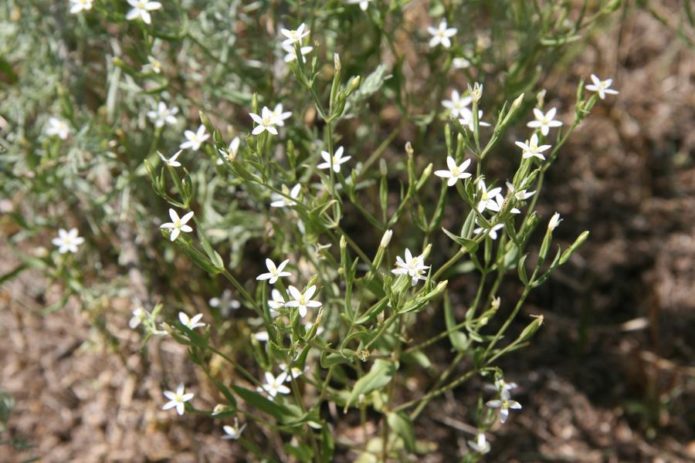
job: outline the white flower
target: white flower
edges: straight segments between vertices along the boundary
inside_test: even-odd
[[[501,399],[488,401],[486,404],[487,407],[494,409],[500,409],[500,422],[505,423],[509,415],[509,409],[515,410],[523,408],[520,403],[516,401],[501,396]]]
[[[551,218],[548,224],[548,230],[553,231],[559,224],[562,220],[559,213],[555,212],[553,216]]]
[[[472,440],[468,441],[468,444],[473,451],[480,454],[487,454],[490,450],[490,445],[487,441],[484,433],[479,432],[476,437],[475,441]]]
[[[475,129],[473,113],[470,109],[464,108],[461,112],[461,117],[459,118],[459,122],[462,126],[467,127],[470,131],[474,131]],[[483,111],[478,109],[478,125],[481,127],[489,127],[490,125],[489,123],[482,121]]]
[[[220,148],[218,151],[222,158],[217,160],[217,165],[222,165],[225,160],[231,162],[235,160],[238,154],[241,139],[238,137],[234,137],[229,144],[228,148],[224,149]]]
[[[522,157],[526,159],[535,157],[542,160],[545,160],[545,156],[541,154],[551,148],[551,145],[538,145],[538,136],[534,133],[528,141],[524,142],[514,142],[518,147],[522,148]]]
[[[147,117],[154,123],[155,127],[160,128],[167,124],[170,125],[176,124],[177,120],[175,116],[178,112],[178,108],[174,107],[168,108],[164,102],[159,102],[156,109],[148,112]]]
[[[497,199],[498,196],[501,196],[501,188],[498,187],[488,190],[483,180],[481,178],[477,183],[480,194],[480,199],[478,203],[477,208],[478,212],[482,213],[486,210],[490,210],[494,212],[499,212],[500,208],[500,203]]]
[[[474,234],[478,235],[484,232],[485,234],[493,240],[496,240],[498,237],[498,231],[504,227],[504,224],[497,224],[489,228],[479,227],[473,230]]]
[[[429,46],[433,48],[441,44],[445,48],[451,48],[451,42],[450,38],[454,36],[457,32],[457,28],[448,28],[447,20],[442,20],[437,28],[429,27],[427,29],[428,33],[433,36],[432,37],[429,42]]]
[[[144,65],[141,70],[142,73],[147,74],[153,73],[154,74],[160,74],[162,69],[161,62],[156,58],[152,56],[148,56],[148,63]]]
[[[209,305],[214,308],[218,308],[222,316],[226,317],[230,315],[232,311],[238,310],[241,306],[240,302],[232,297],[232,293],[229,289],[225,289],[220,297],[214,297],[209,300]]]
[[[285,307],[286,302],[281,292],[274,288],[271,292],[271,297],[272,299],[268,301],[268,305],[270,309],[270,313],[271,317],[275,318],[278,314],[278,310]]]
[[[284,62],[289,63],[297,60],[297,55],[296,50],[294,45],[284,45],[282,47],[286,54],[285,53]],[[308,55],[313,50],[313,46],[302,46],[299,48],[302,58],[301,62],[304,62],[304,56]]]
[[[127,13],[126,18],[129,21],[137,19],[141,19],[145,24],[151,24],[151,18],[150,11],[159,10],[162,6],[160,2],[145,0],[128,0],[128,3],[131,5],[132,9]]]
[[[285,260],[277,266],[275,264],[271,259],[267,258],[266,257],[265,262],[268,272],[258,275],[255,279],[261,281],[268,280],[270,284],[275,284],[279,278],[291,276],[291,273],[283,271],[285,267],[289,262],[289,260]]]
[[[303,374],[302,370],[296,367],[292,367],[289,372],[287,366],[285,363],[281,363],[278,365],[281,371],[286,374],[287,378],[286,377],[286,382],[291,382],[292,380],[297,378]]]
[[[177,161],[178,156],[182,153],[182,150],[180,150],[175,153],[169,158],[166,158],[162,153],[158,151],[157,153],[162,161],[167,165],[171,167],[180,167],[181,163]]]
[[[261,331],[259,332],[258,332],[253,335],[255,339],[261,342],[268,342],[269,338],[269,333],[266,331]]]
[[[66,122],[61,119],[55,117],[51,117],[48,121],[45,130],[46,135],[51,136],[56,136],[63,140],[67,139],[70,134],[70,127]]]
[[[206,133],[206,129],[204,125],[200,125],[196,132],[187,129],[184,133],[186,140],[180,144],[180,149],[191,149],[195,151],[199,150],[201,145],[209,138],[209,134]]]
[[[204,314],[198,314],[190,318],[189,318],[187,314],[183,312],[178,312],[178,318],[182,325],[183,325],[190,330],[195,330],[196,328],[203,327],[207,324],[200,322]]]
[[[348,5],[349,4],[359,4],[359,6],[362,11],[366,11],[368,8],[372,0],[347,0]]]
[[[455,69],[464,69],[469,68],[471,64],[469,60],[464,57],[457,57],[452,60],[452,67]]]
[[[307,28],[306,30],[306,26],[303,22],[296,30],[291,30],[283,28],[280,29],[281,34],[287,38],[282,42],[283,48],[288,45],[293,47],[295,43],[302,43],[304,38],[305,38],[311,33]]]
[[[175,241],[182,231],[183,232],[189,233],[193,231],[192,228],[186,224],[194,215],[193,211],[189,212],[182,217],[179,217],[176,211],[170,208],[169,213],[172,222],[162,224],[159,228],[170,230],[170,241]]]
[[[471,163],[470,159],[465,160],[464,162],[458,165],[453,157],[447,155],[447,164],[448,170],[438,170],[434,172],[435,175],[442,178],[448,179],[447,184],[450,187],[455,185],[458,180],[462,180],[471,177],[471,174],[466,172],[466,170]]]
[[[472,101],[470,96],[461,96],[457,90],[453,90],[451,94],[451,100],[442,100],[442,105],[450,111],[452,117],[456,118],[461,117],[464,110],[467,110]]]
[[[387,229],[382,236],[380,243],[380,248],[384,248],[388,247],[393,235],[393,231],[391,229]]]
[[[339,173],[341,169],[341,165],[351,159],[351,156],[347,156],[343,157],[344,148],[340,145],[333,156],[327,151],[322,151],[321,156],[325,162],[318,164],[317,169],[332,169],[335,173]]]
[[[555,116],[557,111],[556,108],[552,108],[545,113],[544,113],[538,108],[534,108],[533,111],[535,119],[536,120],[528,122],[527,127],[532,128],[540,129],[541,133],[545,136],[547,136],[551,128],[555,127],[559,127],[563,125],[562,121],[555,120]]]
[[[289,394],[291,389],[284,385],[287,375],[285,372],[280,373],[276,378],[271,372],[265,372],[265,383],[258,389],[261,391],[266,393],[271,399],[280,394]]]
[[[223,430],[225,434],[222,439],[235,440],[239,439],[242,433],[246,427],[246,424],[240,427],[239,426],[238,419],[234,417],[234,426],[227,425],[223,426]]]
[[[534,195],[535,191],[528,192],[527,190],[523,189],[516,191],[513,184],[507,182],[506,184],[509,192],[513,194],[514,198],[518,201],[524,201],[528,199]]]
[[[297,205],[296,201],[292,201],[294,199],[298,199],[300,194],[301,186],[300,184],[296,184],[290,191],[284,184],[281,189],[284,195],[277,193],[272,193],[270,206],[276,208],[293,207]],[[288,195],[291,199],[287,198]]]
[[[510,391],[517,388],[519,386],[513,382],[508,383],[501,378],[499,378],[494,382],[493,388],[499,393],[502,398],[506,399],[510,399]]]
[[[135,329],[147,319],[148,312],[139,306],[132,311],[132,316],[128,324],[131,329]]]
[[[58,230],[58,236],[52,240],[52,244],[58,247],[59,254],[72,253],[77,253],[78,249],[78,246],[84,243],[84,238],[80,237],[77,229],[73,228],[68,231],[62,228]]]
[[[250,113],[250,116],[257,125],[252,132],[253,135],[258,135],[266,131],[273,135],[277,135],[278,133],[276,125],[278,125],[277,118],[274,112],[267,107],[263,106],[260,116],[254,113]]]
[[[290,117],[291,117],[292,113],[288,111],[284,111],[283,105],[280,103],[275,106],[272,112],[275,120],[275,125],[280,126],[284,126],[284,121]]]
[[[600,80],[596,75],[592,74],[591,79],[593,83],[586,85],[586,89],[592,91],[597,92],[601,99],[605,99],[606,95],[610,94],[614,95],[620,93],[615,90],[610,88],[612,84],[613,80],[612,79]]]
[[[412,286],[416,285],[419,280],[425,280],[426,278],[424,275],[429,267],[424,264],[424,259],[423,255],[413,256],[410,250],[406,249],[404,254],[405,260],[398,256],[397,255],[396,267],[392,271],[393,274],[398,275],[406,275],[410,277]]]
[[[305,332],[308,334],[312,329],[315,323],[308,321],[304,324]],[[323,326],[318,326],[316,330],[316,336],[320,336],[325,330]]]
[[[287,291],[290,298],[285,304],[286,307],[293,308],[297,308],[300,315],[302,317],[306,316],[308,308],[318,308],[322,306],[322,303],[318,301],[312,300],[317,288],[313,285],[305,289],[304,292],[300,292],[296,287],[290,285]]]
[[[477,82],[471,87],[469,83],[468,87],[469,93],[471,97],[472,101],[478,102],[481,100],[483,91],[483,85]]]
[[[93,0],[70,0],[70,14],[77,14],[83,11],[87,11],[92,9],[93,4]]]
[[[193,399],[194,395],[193,393],[185,393],[185,390],[183,384],[179,384],[177,388],[176,392],[170,391],[164,391],[163,393],[166,398],[169,399],[169,402],[165,403],[162,409],[167,410],[172,408],[176,408],[176,410],[179,415],[183,415],[185,410],[185,403]]]

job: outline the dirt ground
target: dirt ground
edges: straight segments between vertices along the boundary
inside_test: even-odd
[[[535,293],[525,310],[529,314],[544,314],[545,324],[530,348],[503,364],[508,379],[520,384],[518,399],[525,408],[494,433],[493,450],[486,461],[649,462],[695,461],[695,224],[695,56],[690,45],[654,16],[640,11],[600,35],[581,53],[570,75],[549,75],[545,86],[565,92],[548,96],[565,109],[573,98],[573,83],[593,72],[603,76],[615,76],[619,97],[600,104],[574,137],[550,175],[541,211],[548,217],[555,209],[567,218],[556,232],[567,241],[586,228],[593,233],[578,257]],[[87,321],[88,315],[71,308],[57,314],[42,316],[39,311],[55,297],[55,289],[28,272],[0,290],[0,387],[16,401],[9,422],[9,436],[29,446],[22,451],[0,444],[0,462],[24,461],[35,456],[44,462],[234,461],[238,444],[221,440],[222,430],[211,427],[210,421],[186,414],[183,418],[161,410],[163,385],[171,386],[168,374],[195,380],[196,371],[185,360],[185,351],[170,340],[154,341],[145,357],[140,351],[140,338],[127,327],[130,307],[123,301],[113,300],[114,311],[102,319],[120,346],[113,349]],[[448,461],[441,455],[464,450],[471,427],[455,393],[431,404],[418,430],[435,429],[430,436],[441,448],[424,461]],[[201,390],[196,396],[213,407],[212,391]],[[8,255],[0,263],[0,274],[16,265]],[[659,5],[677,26],[674,11]]]

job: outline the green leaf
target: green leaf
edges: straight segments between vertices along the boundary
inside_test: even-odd
[[[402,412],[390,413],[387,416],[387,421],[389,425],[403,441],[407,450],[410,452],[415,452],[415,437],[411,421],[406,414]]]
[[[248,404],[272,416],[281,421],[290,417],[292,414],[289,409],[268,399],[256,392],[239,386],[232,386],[232,389]]]
[[[357,381],[353,387],[350,397],[345,407],[345,412],[349,406],[357,401],[360,396],[381,388],[388,384],[393,377],[396,371],[396,365],[392,362],[381,359],[377,359],[368,373]]]
[[[449,338],[452,345],[457,351],[464,351],[468,346],[468,342],[465,334],[455,329],[456,325],[449,296],[449,294],[445,292],[444,298],[445,320]]]

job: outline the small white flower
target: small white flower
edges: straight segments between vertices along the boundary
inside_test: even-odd
[[[531,128],[540,129],[543,136],[547,136],[551,128],[558,127],[562,126],[564,124],[560,121],[554,119],[557,111],[556,108],[552,108],[545,113],[544,113],[538,108],[534,108],[533,111],[535,119],[536,120],[528,122],[527,127]]]
[[[177,159],[182,152],[182,150],[180,150],[175,153],[169,158],[166,158],[162,153],[158,151],[157,153],[160,158],[163,162],[165,164],[171,167],[180,167],[181,163],[177,161]]]
[[[159,102],[156,109],[148,112],[147,117],[154,123],[155,127],[160,128],[167,124],[172,125],[176,124],[177,120],[175,116],[178,112],[178,108],[174,107],[168,108],[164,102]]]
[[[440,45],[447,49],[451,47],[451,42],[450,38],[454,36],[457,32],[457,28],[449,28],[446,20],[442,20],[437,28],[429,27],[427,29],[428,33],[433,36],[432,37],[429,42],[429,46],[433,48]]]
[[[461,116],[459,119],[459,123],[463,126],[468,128],[472,133],[475,129],[475,125],[474,122],[473,113],[470,109],[464,108],[461,112]],[[478,125],[481,127],[489,127],[490,124],[482,120],[483,114],[483,110],[478,110]]]
[[[528,199],[534,195],[535,191],[528,192],[527,190],[523,189],[516,191],[512,183],[507,182],[506,184],[509,192],[513,194],[514,198],[518,201],[524,201]]]
[[[187,314],[183,312],[178,312],[178,318],[182,325],[183,325],[190,330],[195,330],[196,328],[203,327],[207,324],[200,322],[204,314],[198,314],[194,316],[189,318]]]
[[[93,5],[93,0],[70,0],[70,14],[77,14],[83,11],[90,11]]]
[[[156,58],[152,56],[148,56],[148,63],[142,66],[141,72],[144,74],[160,74],[162,70],[162,65],[160,61]]]
[[[139,306],[132,311],[132,316],[130,319],[128,324],[131,329],[135,329],[147,319],[148,312]]]
[[[509,415],[509,409],[516,410],[523,408],[519,402],[502,397],[498,400],[492,400],[487,402],[486,406],[493,409],[500,409],[500,422],[505,423]]]
[[[232,293],[229,289],[225,289],[222,294],[218,297],[214,297],[209,300],[209,305],[214,308],[218,308],[222,316],[226,317],[230,315],[232,311],[238,310],[241,306],[240,302],[232,297]]]
[[[287,38],[282,42],[283,47],[288,46],[293,47],[295,43],[302,43],[303,41],[310,33],[309,28],[308,30],[303,22],[296,30],[291,30],[283,28],[280,29],[281,34]]]
[[[77,229],[73,228],[68,231],[62,228],[58,230],[58,236],[51,241],[57,247],[60,254],[71,253],[77,253],[79,246],[84,243],[84,238],[80,237]]]
[[[451,94],[451,100],[442,100],[442,105],[450,111],[451,116],[455,118],[462,117],[462,113],[467,110],[472,101],[471,96],[462,96],[457,90],[453,90]]]
[[[227,425],[223,426],[223,430],[225,434],[222,439],[233,440],[238,440],[246,427],[246,424],[240,427],[239,426],[238,419],[234,417],[234,426]]]
[[[281,371],[286,374],[286,382],[290,382],[293,380],[291,379],[296,379],[302,375],[303,371],[296,367],[292,367],[289,372],[286,363],[281,363],[278,365]]]
[[[268,342],[269,338],[269,333],[266,331],[261,331],[259,332],[258,332],[253,335],[255,339],[261,342]]]
[[[404,256],[406,258],[404,259],[397,255],[396,267],[392,271],[393,274],[398,275],[408,275],[411,279],[411,283],[414,287],[419,280],[425,280],[426,278],[424,275],[430,267],[424,264],[424,257],[421,255],[413,256],[410,250],[406,248]]]
[[[288,111],[284,111],[283,104],[279,103],[275,106],[272,112],[275,120],[275,125],[280,126],[284,126],[284,121],[291,117],[292,113]]]
[[[284,62],[289,63],[297,60],[297,55],[296,50],[294,45],[283,45],[283,49],[285,53]],[[313,51],[313,46],[301,46],[299,49],[302,59],[301,61],[304,62],[304,57]]]
[[[191,233],[192,229],[187,223],[194,215],[193,211],[186,213],[183,217],[179,217],[175,210],[169,208],[169,214],[172,222],[162,224],[159,228],[170,230],[170,241],[175,241],[182,232]]]
[[[591,79],[593,83],[586,85],[586,89],[598,93],[600,99],[605,99],[606,95],[609,94],[614,95],[620,93],[615,90],[610,88],[612,84],[613,79],[600,80],[596,75],[592,74]]]
[[[508,383],[501,378],[499,378],[494,382],[493,388],[499,393],[502,398],[506,399],[510,399],[510,391],[517,388],[519,386],[513,382]]]
[[[270,284],[275,284],[279,278],[291,276],[291,273],[283,271],[286,266],[289,262],[289,260],[285,260],[277,266],[275,264],[271,259],[267,258],[266,257],[265,262],[268,272],[258,275],[255,279],[261,281],[268,280]]]
[[[274,112],[267,107],[263,106],[262,110],[260,115],[254,113],[250,113],[250,116],[257,125],[252,131],[252,135],[259,135],[266,131],[271,134],[275,135],[279,134],[277,130],[276,125],[278,125],[276,116]]]
[[[341,165],[351,159],[351,156],[347,156],[343,157],[344,149],[341,145],[335,152],[333,156],[327,151],[322,151],[321,156],[324,161],[323,163],[318,164],[317,168],[322,170],[327,169],[332,169],[335,173],[339,173],[341,169]]]
[[[471,163],[470,159],[465,160],[464,162],[458,165],[453,157],[447,155],[447,164],[448,170],[438,170],[434,172],[435,175],[442,178],[448,179],[447,184],[450,187],[455,185],[458,180],[463,180],[472,176],[471,174],[466,172],[466,170]]]
[[[271,300],[268,301],[268,305],[270,309],[270,313],[271,317],[275,318],[278,314],[278,310],[286,306],[286,302],[281,292],[274,288],[271,292]]]
[[[548,224],[548,228],[551,232],[555,230],[562,220],[559,213],[555,212],[553,216],[551,218]]]
[[[313,285],[305,289],[304,292],[300,292],[296,287],[290,285],[287,291],[290,298],[285,304],[286,307],[291,308],[297,308],[300,315],[302,317],[306,316],[308,308],[318,308],[322,306],[321,302],[313,300],[312,299],[317,289],[315,285]]]
[[[48,121],[45,130],[46,135],[51,136],[56,136],[62,140],[66,140],[69,136],[71,131],[69,126],[66,122],[61,119],[55,117],[51,117]]]
[[[284,184],[281,189],[286,196],[284,196],[278,193],[272,193],[270,206],[276,208],[293,207],[297,205],[297,202],[292,200],[299,198],[301,188],[301,184],[296,184],[290,191]],[[285,197],[288,196],[293,199]]]
[[[545,156],[541,154],[551,148],[551,145],[538,145],[539,140],[537,134],[534,133],[528,141],[524,142],[515,142],[516,146],[522,148],[522,158],[526,159],[535,157],[541,160],[545,160]]]
[[[469,83],[468,87],[469,93],[473,102],[478,102],[481,100],[483,91],[483,85],[477,82],[471,87]]]
[[[467,59],[464,57],[457,57],[452,60],[452,67],[455,69],[465,69],[470,67],[471,66],[471,62]]]
[[[179,415],[183,415],[185,410],[185,403],[193,399],[195,394],[191,393],[185,393],[185,390],[183,384],[179,384],[177,388],[176,392],[170,391],[164,391],[163,393],[166,398],[169,399],[169,402],[165,403],[162,409],[167,410],[174,407]]]
[[[239,137],[234,137],[231,141],[228,147],[225,149],[221,148],[217,150],[222,158],[217,160],[217,165],[222,165],[224,162],[224,160],[231,162],[235,160],[238,154],[239,149],[241,141]]]
[[[194,151],[198,151],[203,143],[209,138],[209,134],[206,133],[206,129],[204,125],[200,125],[195,133],[191,130],[187,130],[183,133],[186,140],[180,144],[180,150],[189,149]]]
[[[304,324],[305,332],[309,333],[312,329],[315,323],[308,321]],[[324,327],[320,326],[318,326],[316,330],[316,336],[320,336],[325,331]]]
[[[483,233],[489,237],[493,240],[496,240],[498,237],[498,231],[504,227],[504,224],[496,224],[489,228],[479,227],[473,230],[474,234],[479,235]]]
[[[368,8],[372,0],[347,0],[348,5],[349,4],[358,4],[360,8],[362,11],[366,11]]]
[[[479,432],[476,437],[475,441],[472,440],[468,441],[468,444],[473,451],[480,454],[487,454],[490,450],[490,445],[486,438],[484,433]]]
[[[260,387],[260,391],[265,392],[271,399],[276,397],[279,394],[290,394],[290,389],[284,385],[287,375],[286,373],[282,372],[276,377],[270,372],[265,372],[265,383]]]
[[[482,213],[486,210],[490,210],[494,212],[499,212],[500,208],[500,203],[496,197],[501,196],[501,188],[498,187],[488,190],[487,187],[481,178],[477,183],[480,194],[480,198],[477,207],[478,212]]]
[[[163,6],[160,2],[145,0],[127,0],[131,7],[125,18],[130,21],[140,19],[147,24],[151,24],[151,16],[150,11],[154,11],[159,9]]]

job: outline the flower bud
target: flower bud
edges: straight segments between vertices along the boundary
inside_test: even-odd
[[[391,240],[393,233],[392,229],[387,229],[389,230],[386,230],[381,239],[380,245],[378,245],[382,248],[387,248]]]
[[[551,218],[548,224],[548,230],[552,232],[553,231],[555,230],[562,220],[560,217],[560,214],[556,212]]]

